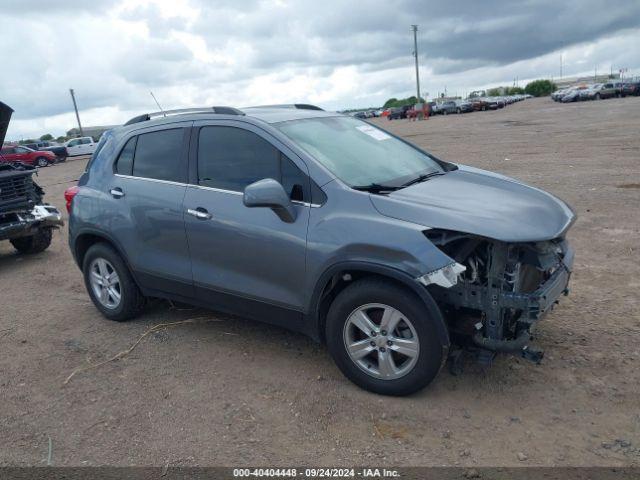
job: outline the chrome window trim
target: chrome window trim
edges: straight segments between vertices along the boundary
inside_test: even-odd
[[[158,183],[174,185],[179,186],[187,186],[186,183],[157,179],[146,177],[142,177],[129,175],[119,174],[115,173],[114,176],[121,178],[125,178],[129,179],[140,180]]]
[[[171,181],[151,178],[119,174],[115,173],[114,176],[121,178],[133,179],[165,184],[188,187],[205,190],[214,191],[220,193],[233,194],[231,195],[242,196],[244,192],[234,191],[204,186]],[[320,208],[322,205],[307,202],[292,200],[292,203],[303,206],[314,208]]]

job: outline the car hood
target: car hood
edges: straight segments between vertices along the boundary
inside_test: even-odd
[[[0,102],[0,146],[3,145],[8,127],[13,111],[13,109],[4,103]]]
[[[550,240],[563,234],[575,219],[575,214],[567,204],[548,193],[505,176],[466,166],[459,166],[459,169],[386,195],[370,195],[373,205],[383,215],[429,227],[473,234],[506,242],[524,242]]]

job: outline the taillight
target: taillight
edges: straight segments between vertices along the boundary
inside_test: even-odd
[[[71,211],[71,207],[72,201],[75,196],[79,191],[79,187],[77,186],[73,186],[68,188],[67,188],[64,193],[64,197],[66,202],[66,208],[68,213],[72,212]]]

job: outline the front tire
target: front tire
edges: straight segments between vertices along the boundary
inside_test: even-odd
[[[23,254],[34,254],[39,253],[45,250],[50,246],[52,239],[52,228],[42,228],[35,234],[30,236],[11,239],[10,242],[16,250]]]
[[[437,333],[436,322],[442,321],[441,314],[435,302],[427,306],[412,292],[389,281],[371,278],[357,281],[347,287],[334,299],[327,316],[326,337],[329,351],[337,365],[344,375],[360,387],[373,392],[386,395],[408,395],[424,388],[436,377],[442,363],[444,350]]]
[[[121,322],[132,319],[139,315],[144,303],[144,298],[138,288],[127,266],[121,257],[112,247],[105,243],[97,243],[90,247],[83,259],[83,272],[85,285],[91,299],[98,310],[108,319]]]
[[[43,157],[37,157],[36,160],[36,165],[39,167],[45,167],[49,165],[49,162],[47,158]]]

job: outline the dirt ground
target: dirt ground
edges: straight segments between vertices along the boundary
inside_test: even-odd
[[[539,367],[513,357],[501,357],[488,372],[471,365],[457,378],[444,370],[429,388],[408,398],[388,398],[362,391],[344,378],[333,364],[325,348],[300,335],[260,323],[222,317],[208,311],[179,309],[158,301],[139,320],[123,324],[105,321],[91,303],[67,246],[67,230],[55,234],[51,249],[35,256],[18,256],[7,241],[0,244],[0,465],[45,465],[50,438],[53,465],[253,465],[376,466],[451,465],[479,466],[556,465],[640,465],[640,97],[562,105],[545,98],[525,101],[498,111],[436,117],[424,122],[375,120],[444,159],[502,172],[558,195],[572,205],[580,217],[568,235],[577,252],[571,294],[539,325],[537,342],[547,353]],[[41,170],[37,179],[46,190],[48,201],[64,209],[63,191],[79,177],[86,160],[74,160]],[[152,325],[202,317],[209,319],[162,330],[146,336],[129,355],[94,370],[77,373],[65,386],[62,382],[79,366],[102,361],[131,346]]]

